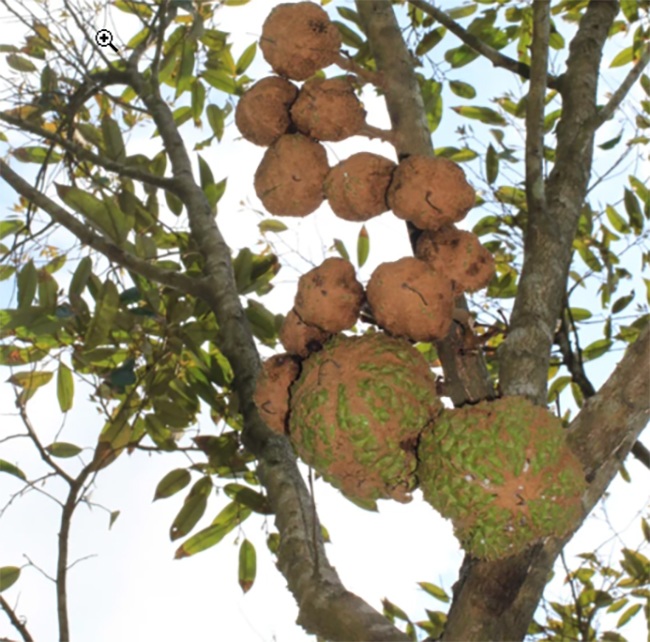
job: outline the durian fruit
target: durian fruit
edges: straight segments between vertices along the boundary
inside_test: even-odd
[[[444,410],[434,427],[421,435],[418,451],[418,478],[426,501],[445,517],[451,519],[457,536],[465,550],[474,557],[492,560],[516,554],[540,538],[565,535],[582,515],[581,497],[586,487],[582,467],[567,445],[560,420],[549,412],[522,397],[507,397],[453,410]]]
[[[303,322],[293,308],[286,316],[279,332],[279,337],[280,341],[287,352],[298,356],[304,359],[311,353],[320,349],[326,340],[330,338],[331,334],[322,330],[315,326],[309,325]]]
[[[441,411],[442,405],[436,394],[435,378],[423,356],[405,341],[389,337],[382,333],[371,333],[361,336],[337,335],[304,362],[300,378],[292,385],[289,435],[299,457],[354,502],[366,508],[375,508],[374,499],[391,498],[401,502],[410,501],[410,491],[414,489],[416,464],[415,450],[419,434],[434,421]]]
[[[350,221],[365,221],[388,210],[386,195],[396,164],[392,161],[382,156],[367,152],[361,152],[352,155],[331,169],[325,181],[324,187],[325,195],[333,212],[340,218]]]
[[[415,253],[417,257],[425,262],[434,270],[442,273],[451,280],[454,288],[457,293],[477,291],[488,285],[495,273],[495,264],[491,253],[481,245],[479,238],[473,233],[457,229],[450,225],[439,229],[434,232],[428,231],[421,234],[418,239]]]
[[[298,377],[300,370],[300,361],[297,357],[287,354],[277,354],[264,361],[257,379],[255,392],[253,398],[261,417],[270,429],[281,434],[286,434],[289,407],[289,390],[291,385]]]
[[[298,96],[298,88],[288,80],[277,76],[272,76],[261,79],[249,88],[240,99],[235,110],[235,123],[240,132],[245,139],[255,144],[263,146],[269,146],[282,135],[288,133],[292,124],[290,117],[290,108]]]
[[[366,113],[355,93],[352,83],[344,77],[330,79],[314,78],[304,83],[295,102],[291,108],[291,119],[300,132],[318,140],[337,142],[357,134],[365,124]]]
[[[326,12],[314,2],[280,3],[270,12],[263,25],[260,46],[263,56],[277,74],[296,80],[305,80],[318,71],[334,63],[338,58],[341,45],[341,37],[336,25],[331,22]]]
[[[412,155],[401,161],[395,171],[387,195],[388,203],[394,214],[398,217],[411,222],[421,230],[436,230],[444,225],[461,221],[475,203],[475,191],[467,181],[463,170],[456,163],[444,158],[419,155]]]
[[[412,257],[405,257],[394,262],[383,263],[374,270],[366,289],[366,296],[374,318],[381,327],[393,336],[406,337],[414,341],[433,341],[445,337],[451,324],[454,308],[454,295],[451,281],[442,274],[435,272],[424,262]]]
[[[300,134],[285,134],[276,140],[267,150],[255,174],[254,184],[257,195],[270,213],[281,216],[305,216],[316,210],[324,199],[323,182],[329,170],[326,152],[322,145]]]
[[[298,289],[293,308],[303,323],[315,326],[329,333],[335,333],[351,328],[358,318],[364,298],[363,286],[357,281],[353,265],[345,259],[334,257],[327,259],[320,265],[301,276],[298,283]]]

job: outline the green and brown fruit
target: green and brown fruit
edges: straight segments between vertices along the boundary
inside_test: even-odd
[[[389,337],[382,333],[370,333],[362,336],[348,337],[340,334],[327,342],[322,350],[311,355],[303,364],[301,375],[291,388],[290,438],[300,458],[352,500],[365,507],[373,507],[377,498],[390,498],[403,502],[410,501],[410,492],[415,488],[416,448],[419,434],[434,422],[443,407],[436,393],[435,378],[423,356],[405,341]]]
[[[340,55],[341,37],[336,25],[331,22],[326,12],[314,2],[280,3],[270,12],[263,25],[260,46],[265,59],[277,74],[295,80],[305,80],[318,71],[334,63]]]
[[[326,341],[331,337],[331,333],[325,331],[315,326],[304,323],[293,308],[286,316],[279,333],[279,337],[280,341],[287,352],[298,356],[304,359],[311,353],[319,350]]]
[[[365,124],[366,113],[354,90],[352,83],[344,77],[330,79],[314,78],[304,83],[296,100],[291,109],[291,119],[300,132],[318,140],[336,142],[358,134]]]
[[[239,100],[235,113],[235,122],[238,129],[245,139],[255,144],[263,146],[269,146],[284,134],[288,133],[292,125],[290,117],[290,108],[298,96],[298,89],[292,82],[280,77],[272,76],[262,79],[250,87]]]
[[[324,187],[325,195],[332,210],[338,217],[350,221],[365,221],[388,210],[386,195],[396,164],[392,161],[382,156],[367,152],[361,152],[352,155],[331,169],[325,181]]]
[[[456,293],[477,291],[487,286],[495,273],[495,264],[491,253],[481,245],[479,239],[475,234],[458,229],[450,225],[435,231],[425,231],[418,237],[415,255],[436,271],[443,274],[452,281]]]
[[[387,195],[388,204],[396,216],[412,223],[420,230],[435,230],[445,225],[460,221],[475,204],[475,191],[467,181],[463,170],[456,163],[444,158],[419,155],[412,155],[401,161],[395,171]]]
[[[291,384],[296,380],[300,372],[300,360],[294,356],[287,354],[279,354],[271,357],[263,362],[262,367],[258,375],[255,392],[253,398],[261,417],[269,428],[275,432],[286,435],[288,412],[289,414],[289,392]]]
[[[413,257],[405,257],[397,261],[384,263],[378,266],[373,273],[368,284],[366,293],[368,302],[375,320],[385,330],[393,336],[405,337],[415,341],[434,341],[442,338],[447,334],[452,320],[454,308],[454,295],[451,281],[442,274],[435,272],[424,262]]]
[[[257,195],[270,213],[281,216],[305,216],[316,210],[324,200],[323,183],[329,169],[326,152],[322,145],[300,134],[285,134],[276,140],[267,150],[255,174],[254,184]]]
[[[357,281],[353,265],[345,259],[333,257],[327,259],[320,265],[300,277],[294,304],[295,311],[303,323],[317,327],[328,333],[336,333],[351,328],[357,321],[364,299],[363,286]]]
[[[457,536],[465,550],[474,557],[492,560],[516,554],[541,538],[564,535],[579,522],[583,514],[581,498],[586,487],[582,467],[567,445],[563,428],[559,419],[546,410],[521,397],[507,397],[453,410],[444,410],[433,429],[422,434],[418,450],[418,479],[426,501],[445,517],[451,519]]]

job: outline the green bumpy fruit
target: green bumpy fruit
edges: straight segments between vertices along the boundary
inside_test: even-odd
[[[567,446],[561,422],[551,413],[521,397],[509,397],[443,412],[433,428],[422,435],[418,451],[419,464],[418,477],[425,499],[445,517],[451,519],[457,536],[466,551],[477,558],[498,559],[517,553],[541,538],[566,534],[583,513],[581,497],[586,487],[582,466]]]
[[[354,502],[365,508],[375,508],[375,499],[391,498],[404,502],[411,500],[410,492],[415,487],[416,449],[419,435],[441,413],[442,405],[436,394],[435,379],[424,357],[406,341],[389,337],[381,332],[355,337],[337,336],[327,342],[321,351],[313,354],[304,362],[301,377],[292,385],[289,425],[290,438],[299,457]]]

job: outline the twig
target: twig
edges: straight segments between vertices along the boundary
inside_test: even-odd
[[[24,642],[35,642],[25,625],[4,598],[0,594],[0,606],[7,614],[11,623],[20,634]]]
[[[496,67],[500,67],[515,73],[526,79],[530,79],[531,73],[530,67],[501,53],[466,30],[443,11],[423,0],[408,0],[409,4],[419,9],[424,13],[434,18],[460,39],[465,44],[486,58]],[[559,89],[559,79],[552,75],[547,75],[546,86],[552,89]]]

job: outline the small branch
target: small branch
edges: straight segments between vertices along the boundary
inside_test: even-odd
[[[465,44],[490,61],[496,67],[500,67],[517,74],[526,79],[531,79],[531,70],[529,66],[502,54],[466,30],[443,11],[423,0],[408,0],[409,4],[419,9],[424,13],[434,18],[460,39]],[[546,87],[553,89],[559,89],[558,78],[548,75],[546,79]]]
[[[6,612],[11,623],[20,634],[24,642],[34,642],[33,638],[24,624],[4,598],[0,594],[0,607]]]
[[[23,179],[9,167],[6,162],[0,159],[0,176],[19,194],[35,204],[51,216],[53,220],[67,229],[83,243],[98,251],[115,263],[148,279],[184,293],[196,296],[203,296],[204,288],[202,281],[188,277],[180,273],[157,267],[127,252],[102,236],[93,231],[90,227],[79,221],[68,212]]]
[[[612,95],[606,105],[599,110],[595,119],[595,129],[598,128],[610,118],[619,106],[632,87],[640,77],[646,67],[650,61],[650,44],[647,44],[643,53],[635,65],[629,72],[624,80],[618,88]]]
[[[395,137],[392,130],[384,130],[370,125],[366,123],[361,130],[358,131],[357,134],[371,139],[375,138],[379,139],[384,142],[387,142],[393,145],[395,141]]]
[[[374,72],[367,69],[357,63],[350,57],[340,53],[334,64],[344,70],[352,73],[365,83],[372,84],[380,89],[383,85],[383,80],[382,75],[378,72]]]

